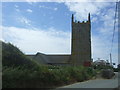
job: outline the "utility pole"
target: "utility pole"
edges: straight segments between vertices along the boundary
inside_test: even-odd
[[[110,52],[110,64],[112,67],[112,57]]]

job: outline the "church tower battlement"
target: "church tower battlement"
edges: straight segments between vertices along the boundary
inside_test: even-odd
[[[84,22],[84,21],[82,22],[78,21],[74,21],[74,16],[72,13],[72,22],[71,20],[72,28],[72,38],[71,43],[72,41],[71,46],[72,46],[71,49],[71,61],[70,59],[71,64],[76,66],[78,65],[82,65],[89,64],[91,60],[91,27],[90,12],[88,16],[88,21]]]

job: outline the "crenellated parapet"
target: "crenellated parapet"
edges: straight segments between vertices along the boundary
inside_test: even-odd
[[[88,19],[87,21],[80,21],[74,20],[74,14],[72,14],[72,23],[79,24],[90,24],[91,22],[90,18],[90,14],[89,12]]]

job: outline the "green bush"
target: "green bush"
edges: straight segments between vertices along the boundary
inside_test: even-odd
[[[39,66],[39,68],[31,70],[32,69],[28,69],[21,67],[15,67],[17,68],[12,67],[6,68],[8,67],[3,68],[3,88],[32,88],[36,87],[40,88],[47,87],[47,88],[56,86],[61,85],[68,84],[72,81],[82,81],[90,79],[89,76],[90,78],[93,74],[88,70],[92,70],[90,68],[78,67],[61,67],[58,69],[50,69],[46,66]]]
[[[33,61],[28,58],[16,47],[9,43],[6,43],[2,42],[2,65],[5,66],[10,67],[23,66],[29,69],[32,69],[34,66],[34,68],[38,66],[36,65],[37,63]]]
[[[45,88],[57,87],[55,86],[70,84],[72,82],[82,81],[90,79],[93,75],[94,77],[94,70],[91,68],[86,68],[82,66],[73,66],[75,67],[69,66],[60,66],[42,65],[38,64],[35,62],[26,57],[18,48],[9,43],[2,43],[3,45],[2,50],[3,54],[2,59],[3,66],[2,71],[2,82],[3,88],[43,88],[47,87]]]
[[[114,72],[119,72],[120,70],[120,68],[113,68]]]

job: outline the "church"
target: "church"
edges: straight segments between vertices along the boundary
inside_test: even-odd
[[[76,20],[74,20],[74,16],[72,13],[71,22],[72,31],[71,34],[72,35],[71,42],[71,54],[68,54],[64,55],[66,54],[61,55],[63,54],[57,55],[55,54],[51,55],[38,52],[37,54],[33,55],[27,55],[27,57],[29,57],[31,59],[36,61],[41,64],[48,65],[64,65],[62,66],[68,65],[79,66],[81,65],[86,66],[90,66],[91,64],[91,25],[90,14],[89,12],[88,19],[89,20],[81,22]]]

